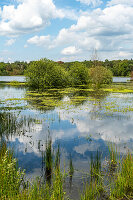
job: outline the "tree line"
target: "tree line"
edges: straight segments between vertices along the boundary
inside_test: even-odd
[[[105,61],[88,61],[86,60],[82,62],[78,62],[80,64],[82,64],[88,68],[92,68],[90,67],[95,66],[96,62],[101,66],[103,66],[112,71],[114,77],[115,76],[130,76],[130,75],[133,70],[133,60],[114,60],[110,61],[106,59]],[[32,64],[37,61],[31,61],[30,63],[17,61],[13,63],[8,63],[0,62],[0,75],[3,76],[23,75],[24,75],[24,71],[28,68],[28,66]],[[72,66],[70,65],[74,65],[75,62],[77,63],[77,61],[74,62],[58,62],[59,65],[64,66],[65,69],[68,69]]]
[[[28,65],[28,64],[27,62],[23,62],[17,61],[13,63],[8,63],[0,62],[0,76],[9,76],[20,75],[24,75],[24,71],[27,69]]]
[[[112,81],[113,74],[112,73],[109,69],[101,65],[100,64],[99,62],[94,65],[91,66],[93,67],[88,68],[84,63],[80,62],[74,62],[69,65],[67,65],[61,62],[56,62],[46,59],[40,59],[42,60],[31,62],[30,64],[25,72],[25,75],[27,79],[27,85],[35,89],[43,90],[47,88],[60,87],[68,87],[82,85],[86,85],[91,84],[95,86],[93,87],[100,88],[102,84],[110,84]]]

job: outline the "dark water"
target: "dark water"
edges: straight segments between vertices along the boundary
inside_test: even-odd
[[[14,148],[20,166],[26,170],[27,178],[42,176],[42,153],[45,149],[46,140],[49,133],[51,134],[53,147],[56,151],[58,144],[60,144],[61,156],[61,166],[68,171],[70,156],[72,156],[73,164],[75,169],[71,191],[69,187],[69,180],[65,189],[70,192],[73,199],[77,199],[77,197],[81,188],[82,178],[86,177],[86,172],[89,172],[89,166],[91,155],[96,155],[97,151],[101,152],[102,156],[102,161],[108,157],[108,144],[112,142],[118,145],[118,151],[122,154],[129,150],[133,153],[133,93],[110,93],[98,94],[91,92],[82,90],[74,94],[77,98],[85,96],[86,98],[80,101],[76,105],[75,103],[67,104],[73,96],[73,93],[63,96],[59,101],[63,103],[63,107],[58,105],[51,108],[51,107],[44,110],[39,110],[35,105],[33,106],[32,102],[24,99],[26,92],[26,88],[20,88],[4,86],[0,86],[0,113],[4,115],[6,119],[16,126],[16,130],[12,127],[3,130],[2,135]]]

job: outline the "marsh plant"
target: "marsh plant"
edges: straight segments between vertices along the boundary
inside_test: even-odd
[[[71,154],[70,154],[69,167],[69,173],[70,177],[72,177],[74,173],[74,168]]]
[[[52,140],[50,136],[48,136],[48,139],[46,141],[46,150],[44,156],[45,169],[45,173],[46,179],[50,181],[51,179],[52,170],[53,160],[52,155],[53,157],[52,152]]]
[[[0,147],[0,198],[3,199],[10,199],[10,197],[15,198],[15,196],[19,194],[20,190],[20,187],[23,186],[24,175],[24,171],[23,171],[18,168],[17,167],[17,162],[15,158],[14,159],[12,150],[8,150],[6,144],[7,143],[2,143]]]
[[[5,143],[1,143],[0,152],[0,199],[5,200],[5,199],[16,200],[20,199],[31,200],[37,199],[42,200],[63,200],[65,192],[63,190],[63,176],[61,172],[60,173],[60,168],[56,169],[53,169],[51,177],[51,183],[50,185],[47,181],[43,184],[40,178],[39,178],[35,180],[31,183],[29,180],[27,183],[26,179],[24,171],[23,171],[17,167],[17,162],[13,155],[13,151],[12,150],[8,150],[7,147],[6,143],[4,142]],[[47,169],[49,173],[51,169],[51,168],[48,164]],[[47,157],[49,155],[50,151],[48,150],[47,149],[48,154]],[[47,160],[48,162],[48,157]]]
[[[96,154],[96,155],[93,159],[93,153],[91,156],[91,166],[90,170],[91,176],[91,181],[93,179],[97,179],[98,180],[101,174],[101,154],[98,150]]]
[[[92,177],[90,181],[86,183],[84,191],[80,198],[83,200],[99,200],[103,199],[108,200],[106,199],[113,200],[132,200],[133,198],[133,155],[129,152],[124,156],[120,159],[117,155],[114,147],[113,145],[111,150],[110,148],[110,159],[109,163],[116,165],[117,162],[117,170],[115,170],[114,175],[113,177],[111,173],[103,173],[104,169],[101,170],[101,168],[99,162],[98,156],[97,155],[95,161],[91,161],[91,168],[90,172],[91,176]],[[106,168],[109,166],[103,166]]]
[[[117,178],[114,182],[114,187],[111,192],[111,198],[112,200],[125,198],[126,199],[133,199],[133,156],[132,154],[128,152],[126,156],[125,155],[120,163],[120,169],[117,173]]]

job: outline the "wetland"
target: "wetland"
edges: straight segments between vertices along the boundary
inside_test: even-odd
[[[84,181],[88,179],[92,161],[92,157],[96,158],[99,151],[101,166],[103,166],[110,156],[109,146],[110,144],[117,148],[117,152],[120,157],[124,156],[127,152],[133,153],[133,84],[128,82],[126,83],[116,83],[99,90],[95,90],[86,86],[70,87],[63,89],[54,89],[56,88],[46,89],[44,92],[32,91],[27,87],[21,86],[16,86],[5,84],[0,84],[0,102],[1,128],[0,132],[2,140],[6,141],[7,145],[14,149],[15,156],[18,160],[18,164],[21,169],[25,169],[26,179],[30,180],[37,177],[44,177],[43,160],[43,155],[47,146],[47,139],[50,134],[51,144],[54,152],[58,152],[58,147],[60,147],[60,160],[61,170],[68,174],[71,167],[72,176],[66,178],[64,186],[67,196],[71,199],[79,199],[84,186]],[[14,80],[12,76],[9,82]]]

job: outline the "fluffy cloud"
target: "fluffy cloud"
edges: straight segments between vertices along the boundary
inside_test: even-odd
[[[133,54],[129,52],[120,51],[118,54],[118,57],[127,58],[131,57]]]
[[[20,0],[22,1],[18,1],[18,5],[15,7],[14,5],[4,6],[2,10],[0,10],[1,21],[0,22],[0,34],[3,35],[13,35],[28,33],[32,31],[37,31],[46,26],[50,23],[50,19],[59,18],[69,17],[73,17],[74,19],[75,15],[71,12],[66,12],[60,9],[57,9],[54,4],[52,0],[39,0],[41,1],[35,0]]]
[[[35,36],[31,38],[28,40],[27,39],[27,43],[32,44],[34,44],[38,46],[48,46],[50,43],[50,36],[49,35],[47,36],[42,36],[38,37],[40,36]]]
[[[107,4],[109,6],[117,5],[118,4],[123,4],[133,6],[133,1],[129,0],[110,0],[112,1],[108,1]]]
[[[75,46],[70,46],[68,47],[63,49],[61,53],[61,54],[66,55],[73,55],[81,52],[81,50],[76,48]]]
[[[88,6],[91,5],[94,7],[98,6],[103,2],[100,0],[76,0],[79,1],[81,3],[88,5]]]
[[[100,57],[101,59],[110,58],[108,59],[117,58],[115,59],[122,58],[131,58],[132,54],[129,52],[132,52],[133,34],[133,7],[127,5],[121,4],[117,4],[119,5],[109,6],[103,9],[99,8],[86,12],[81,12],[79,17],[76,23],[72,25],[68,28],[64,28],[60,30],[57,36],[50,41],[50,38],[47,43],[49,48],[58,48],[56,47],[62,48],[61,54],[72,57],[74,54],[73,59],[77,55],[79,59],[88,59],[92,55],[92,51],[95,47],[102,54]],[[33,38],[36,39],[36,42],[31,42],[37,45],[41,45],[44,46],[44,41],[37,37]],[[66,60],[69,58],[64,58],[62,59]]]
[[[125,48],[124,47],[129,51],[133,48],[130,46],[130,41],[132,44],[133,28],[133,21],[132,23],[133,15],[133,8],[131,7],[126,6],[122,5],[115,5],[117,6],[108,7],[102,10],[103,9],[96,9],[91,12],[85,14],[80,16],[77,22],[77,24],[72,25],[70,28],[61,30],[55,40],[52,42],[53,46],[64,45],[68,45],[75,46],[75,45],[84,52],[89,51],[95,48],[102,51],[119,51],[120,46],[121,47]],[[128,12],[128,16],[127,18],[127,14]]]
[[[14,44],[16,40],[17,39],[10,39],[6,41],[5,46],[10,46]]]

